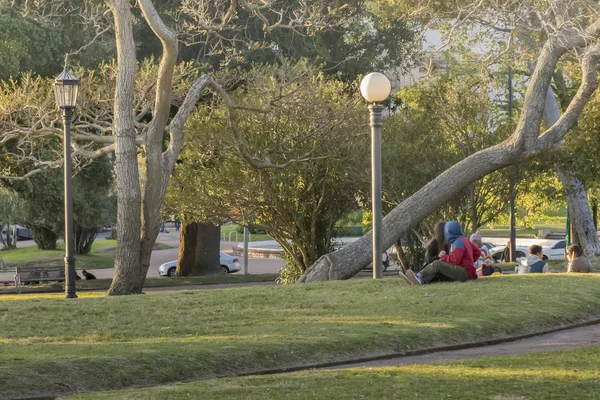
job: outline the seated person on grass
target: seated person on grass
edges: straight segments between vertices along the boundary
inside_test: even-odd
[[[473,245],[479,249],[480,253],[479,257],[473,261],[476,268],[481,266],[488,261],[493,263],[493,258],[489,254],[487,250],[482,243],[482,238],[480,233],[476,232],[470,236],[470,241]]]
[[[591,264],[589,260],[583,255],[583,251],[581,247],[575,244],[568,247],[566,255],[569,262],[567,270],[567,273],[575,272],[582,273],[589,273],[591,269]]]
[[[435,281],[457,281],[464,282],[478,277],[474,265],[474,259],[479,258],[480,250],[464,237],[461,227],[457,221],[448,221],[445,225],[444,232],[446,241],[451,244],[450,255],[442,250],[439,255],[440,259],[433,262],[416,274],[411,270],[407,270],[406,274],[401,271],[399,275],[409,283],[417,285],[425,284]]]
[[[518,274],[535,273],[544,273],[548,272],[548,265],[543,259],[543,251],[541,245],[533,245],[529,247],[529,255],[524,259],[522,259],[517,271]]]
[[[492,257],[489,254],[487,250],[483,245],[482,238],[480,233],[476,232],[470,236],[470,241],[473,245],[479,249],[480,253],[477,259],[475,259],[474,264],[478,276],[488,276],[494,273],[494,269],[493,265],[494,261]]]

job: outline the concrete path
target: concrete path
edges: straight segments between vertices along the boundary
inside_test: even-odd
[[[333,367],[327,367],[322,369],[340,369],[360,367],[371,367],[394,366],[411,364],[444,363],[460,360],[492,356],[497,356],[543,352],[594,345],[600,345],[600,324],[595,324],[552,333],[500,344],[459,350],[443,351],[420,355],[401,357],[358,363],[351,363]]]

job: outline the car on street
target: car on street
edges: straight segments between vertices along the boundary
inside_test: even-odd
[[[544,256],[551,260],[563,260],[565,257],[566,244],[566,240],[556,240],[547,246],[543,246],[543,250]]]
[[[544,244],[546,245],[542,245],[543,255],[543,260],[563,260],[565,255],[566,240],[557,240]],[[505,262],[502,258],[504,250],[507,246],[498,246],[491,249],[490,252],[491,256],[498,262]],[[521,258],[526,257],[529,251],[529,246],[516,246],[517,254],[517,261]]]
[[[221,269],[223,273],[230,273],[237,272],[241,270],[241,266],[239,262],[238,258],[227,254],[223,252],[220,252],[220,263]],[[161,264],[159,267],[159,275],[172,277],[175,276],[176,269],[177,265],[177,260],[176,260]]]
[[[503,256],[506,246],[497,246],[489,250],[490,254],[495,262],[508,262],[508,260],[504,260]],[[528,248],[524,246],[516,246],[517,254],[516,258],[519,262],[520,258],[525,258],[528,252]]]

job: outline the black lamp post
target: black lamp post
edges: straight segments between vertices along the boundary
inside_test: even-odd
[[[65,298],[77,298],[75,285],[76,279],[74,248],[73,219],[72,180],[72,170],[70,129],[71,125],[73,109],[75,108],[78,91],[79,80],[66,69],[56,78],[54,85],[56,100],[58,107],[63,111],[64,133],[64,188],[65,210],[65,231],[64,235],[65,249]]]

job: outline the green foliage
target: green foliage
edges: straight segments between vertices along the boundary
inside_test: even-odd
[[[72,52],[90,41],[94,35],[82,21],[76,18],[67,16],[55,18],[54,24],[43,24],[35,20],[22,15],[10,9],[4,8],[0,6],[0,69],[0,81],[18,77],[22,72],[30,71],[45,77],[57,74],[61,71],[64,65],[64,57],[66,53]],[[107,56],[113,53],[114,43],[100,40],[90,46],[83,55],[78,56],[77,60],[81,65],[88,66],[96,65]]]
[[[233,216],[252,215],[283,248],[298,269],[303,271],[315,260],[332,249],[331,237],[333,224],[354,207],[356,187],[368,177],[368,138],[366,134],[366,107],[361,106],[356,90],[340,82],[327,79],[306,63],[278,66],[258,66],[248,72],[221,78],[240,83],[232,96],[237,103],[254,110],[240,110],[236,121],[245,149],[257,159],[268,159],[274,164],[282,165],[290,163],[284,168],[254,168],[237,150],[236,139],[226,107],[218,102],[212,110],[199,112],[188,124],[186,143],[167,194],[167,205],[186,218],[229,218]],[[269,112],[256,112],[261,108]]]
[[[498,143],[508,136],[506,119],[497,109],[498,94],[494,95],[495,84],[487,75],[468,70],[452,70],[448,73],[403,90],[398,94],[402,107],[398,113],[387,119],[384,125],[383,150],[383,181],[384,201],[388,210],[415,192],[448,168],[477,151]],[[452,199],[430,218],[431,225],[441,219],[457,219],[468,233],[495,219],[507,207],[509,192],[509,177],[501,171],[491,174],[469,186]]]
[[[64,233],[64,215],[63,174],[62,169],[51,169],[33,176],[26,181],[13,183],[5,182],[17,197],[20,204],[19,222],[31,229],[35,240],[40,249],[55,249],[58,237]],[[73,180],[73,201],[74,223],[81,228],[92,228],[96,230],[102,226],[114,222],[115,198],[113,194],[113,181],[112,164],[108,158],[104,157],[78,169]],[[89,245],[84,252],[89,252]]]

